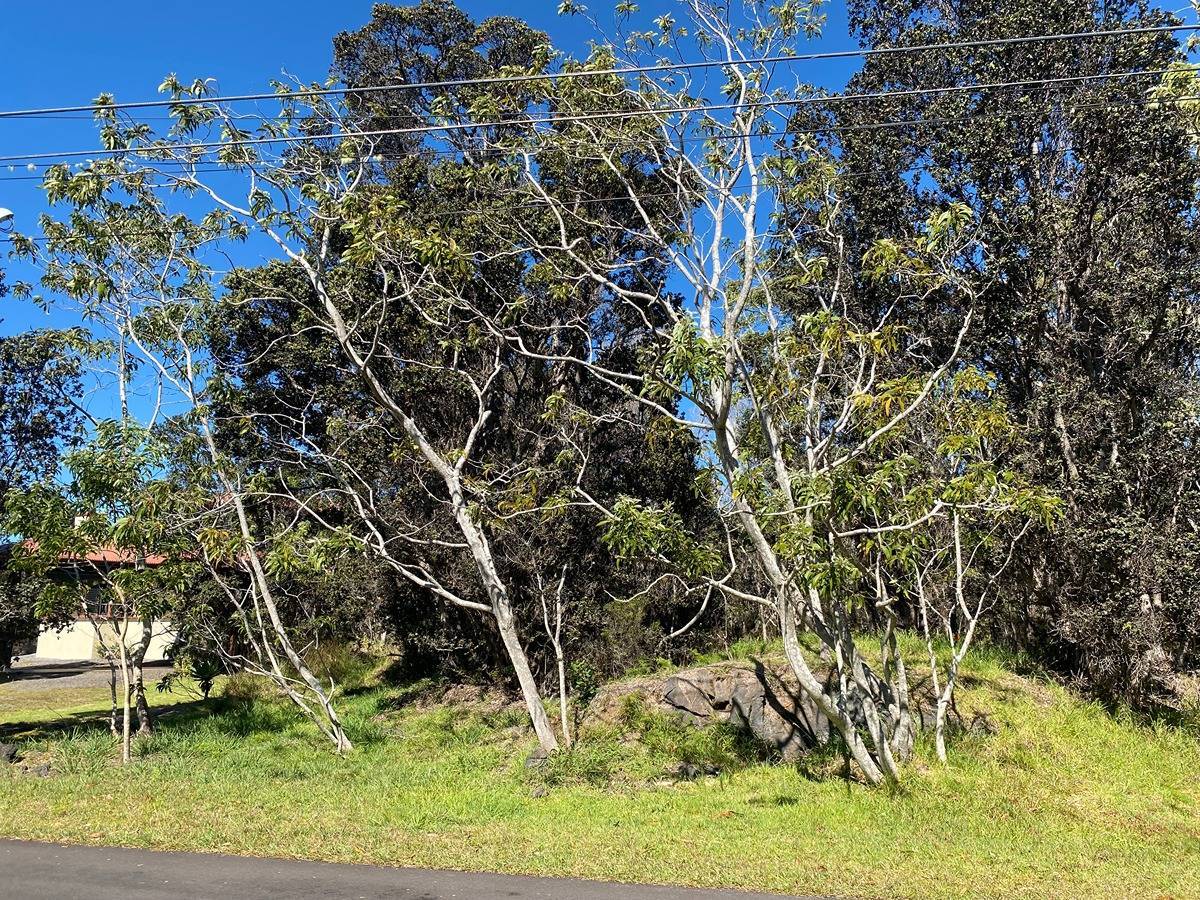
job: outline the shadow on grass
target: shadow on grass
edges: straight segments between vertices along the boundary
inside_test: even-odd
[[[231,701],[224,698],[211,698],[207,700],[199,699],[152,707],[155,726],[167,728],[185,727],[208,719],[232,735],[244,736],[250,731],[238,727],[243,717],[227,715],[237,707],[247,705],[240,701]],[[109,712],[105,709],[86,712],[66,714],[50,720],[27,722],[16,721],[0,724],[0,741],[27,741],[46,740],[51,741],[82,732],[108,729]]]
[[[225,737],[239,740],[286,735],[311,737],[314,748],[326,746],[316,728],[285,701],[274,699],[254,699],[214,697],[207,699],[199,698],[153,707],[155,747],[159,739],[168,746],[179,740],[186,742],[202,733],[211,737]],[[108,710],[99,709],[92,711],[64,714],[53,719],[40,721],[14,721],[0,724],[0,743],[52,743],[109,733]],[[345,709],[342,720],[352,741],[359,747],[371,746],[388,740],[391,733],[370,717]]]

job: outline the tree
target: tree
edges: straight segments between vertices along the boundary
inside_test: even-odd
[[[549,408],[564,399],[579,406],[604,405],[604,391],[564,379],[564,370],[513,352],[507,338],[487,324],[499,317],[533,341],[567,316],[558,306],[589,302],[586,292],[561,293],[509,245],[502,227],[521,212],[509,199],[521,172],[510,162],[501,165],[487,145],[528,131],[527,125],[487,124],[454,130],[450,148],[408,142],[403,161],[388,158],[391,135],[365,136],[363,124],[381,113],[367,92],[344,104],[281,87],[281,112],[273,127],[282,141],[324,129],[356,135],[337,142],[296,141],[281,160],[254,151],[225,106],[204,101],[206,88],[169,79],[163,87],[178,99],[176,128],[161,139],[135,123],[103,114],[105,139],[123,153],[85,174],[106,184],[136,185],[166,198],[174,189],[203,197],[210,209],[204,222],[235,236],[250,231],[274,243],[282,259],[267,268],[234,272],[229,281],[232,338],[214,346],[228,383],[248,390],[213,399],[229,427],[242,420],[253,437],[239,438],[234,427],[219,435],[221,452],[240,446],[262,505],[293,511],[327,534],[340,534],[428,596],[491,619],[543,747],[557,746],[517,619],[522,604],[536,633],[543,631],[536,576],[516,556],[521,541],[507,537],[534,526],[549,534],[571,522],[571,488],[588,480],[590,462],[602,454],[592,435],[563,446]],[[411,28],[417,36],[442,16],[434,48],[470,73],[537,74],[550,57],[526,30],[508,20],[472,29],[445,4],[425,4],[412,21],[381,8],[377,23],[357,38],[343,38],[341,65],[356,78],[375,65],[377,33]],[[455,92],[432,100],[429,115],[514,115],[541,101],[536,79],[526,86]],[[304,336],[262,364],[236,319],[238,306],[261,311],[287,309],[297,313]],[[199,168],[189,145],[203,135],[217,135],[225,144],[215,155],[226,171],[242,177],[246,191],[238,199]],[[607,324],[613,365],[631,364],[628,336],[644,328],[643,318],[622,314]],[[619,435],[644,426],[648,412],[634,405],[610,420],[605,453],[626,452]],[[301,372],[292,362],[310,338],[323,372]],[[575,172],[567,159],[552,165],[575,177],[613,180],[606,168]],[[644,153],[626,163],[630,176],[646,181]],[[674,460],[688,462],[689,442],[674,440]],[[412,67],[402,54],[388,77],[404,77]],[[595,228],[587,238],[602,243],[623,237]],[[447,215],[457,203],[474,204],[474,215]],[[263,406],[257,402],[282,386],[289,395]],[[424,37],[409,41],[424,61]],[[359,387],[348,391],[341,383],[352,372]],[[581,542],[588,529],[569,524]],[[475,47],[494,41],[485,58]]]
[[[348,109],[360,130],[374,132],[432,121],[489,121],[533,109],[542,101],[543,86],[534,79],[500,85],[486,80],[506,68],[521,76],[553,56],[545,36],[506,16],[475,23],[449,3],[425,2],[412,7],[376,6],[370,24],[336,39],[334,73],[357,92],[346,97]],[[539,584],[553,582],[564,563],[570,562],[571,615],[565,633],[572,652],[589,655],[591,663],[615,673],[636,645],[654,651],[659,636],[674,629],[682,610],[669,591],[640,592],[644,573],[617,568],[602,546],[594,520],[586,513],[565,509],[543,524],[527,513],[513,520],[511,507],[489,522],[494,549],[507,582],[511,582],[517,618],[525,623],[542,621]],[[505,246],[503,236],[513,215],[554,227],[541,209],[501,202],[513,189],[512,177],[503,178],[503,167],[513,162],[497,144],[529,130],[515,118],[511,128],[454,128],[441,135],[381,134],[373,145],[381,179],[406,203],[409,218],[452,238],[479,260]],[[586,480],[593,492],[607,496],[634,491],[690,510],[695,442],[671,439],[664,428],[648,440],[643,411],[628,409],[635,422],[611,415],[588,435]],[[591,410],[610,410],[619,397],[595,384],[579,385],[574,375],[516,358],[504,362],[516,373],[507,409],[493,419],[487,438],[488,454],[510,461],[557,455],[553,429],[511,429],[503,423],[540,421],[556,394]],[[533,293],[538,275],[516,256],[510,264],[481,266],[470,276],[495,297],[529,295],[542,307],[524,318],[529,323],[559,313],[545,307],[585,302],[582,290]],[[559,171],[558,178],[590,179],[597,194],[614,194],[611,173],[547,155],[542,162]],[[634,367],[634,324],[613,323],[628,337],[608,342],[612,365]],[[557,668],[552,649],[536,627],[525,639],[534,670]],[[370,92],[370,85],[423,84],[441,80],[458,82],[448,87]],[[630,213],[619,195],[609,205],[604,218],[619,221]],[[611,227],[593,227],[586,241],[613,240]],[[542,477],[539,493],[549,497],[558,481]],[[643,155],[624,161],[631,174],[647,162]],[[606,597],[638,595],[638,604],[611,602]],[[374,470],[376,485],[386,482],[390,473],[383,466]]]
[[[1059,529],[1033,532],[1001,588],[1006,636],[1109,701],[1143,704],[1170,697],[1172,673],[1194,667],[1200,616],[1194,565],[1197,492],[1196,425],[1197,160],[1179,102],[1146,103],[1148,95],[1183,55],[1174,34],[1152,33],[871,56],[849,88],[855,93],[893,92],[868,102],[830,104],[829,111],[847,173],[845,196],[856,248],[866,248],[880,236],[901,233],[951,201],[971,207],[988,250],[975,267],[978,324],[966,338],[961,358],[996,373],[1001,394],[1026,439],[1012,462],[1022,473],[1065,500]],[[1023,2],[996,4],[856,0],[850,6],[852,24],[866,47],[901,46],[1175,24],[1179,20],[1142,2]],[[944,346],[952,342],[965,306],[958,297],[935,295],[896,306],[895,322],[925,329]],[[1030,82],[1008,87],[915,94],[908,89],[1011,82],[1015,73]],[[862,293],[866,309],[882,309],[897,301],[897,293],[883,284]],[[861,128],[878,120],[912,124],[885,129]]]
[[[0,517],[4,512],[4,498],[8,492],[53,475],[58,466],[60,450],[69,447],[79,439],[83,417],[74,400],[80,392],[84,361],[91,352],[91,343],[82,330],[33,330],[0,339]],[[30,600],[35,590],[17,572],[3,572],[4,588],[0,598],[0,672],[8,669],[16,641],[36,636],[38,625]],[[6,287],[0,280],[0,297]]]
[[[536,253],[548,279],[590,285],[594,304],[566,323],[551,351],[530,346],[517,331],[506,335],[522,352],[543,360],[580,365],[591,376],[698,436],[729,538],[714,548],[687,532],[674,509],[626,498],[611,506],[590,497],[609,525],[608,539],[620,552],[656,556],[702,586],[770,607],[776,617],[789,663],[802,691],[823,711],[868,782],[896,781],[913,744],[915,728],[907,676],[897,644],[897,584],[915,600],[913,572],[890,565],[918,543],[924,530],[969,508],[982,517],[1034,514],[1050,501],[1015,481],[981,451],[1004,416],[982,413],[988,375],[958,360],[976,290],[968,276],[979,253],[970,209],[952,203],[937,209],[912,233],[874,241],[864,254],[850,251],[838,163],[801,129],[774,142],[773,118],[807,91],[783,88],[778,66],[753,60],[793,54],[797,37],[820,24],[816,6],[750,7],[746,21],[728,19],[722,9],[689,2],[690,22],[664,17],[657,34],[635,33],[632,44],[686,45],[720,65],[724,81],[713,93],[676,71],[626,82],[612,75],[559,82],[553,98],[559,122],[543,141],[581,167],[609,168],[634,214],[612,228],[634,231],[639,240],[592,246],[574,236],[595,225],[588,186],[558,181],[541,145],[523,152],[529,196],[553,210],[559,229],[550,239],[526,227],[514,241]],[[867,318],[857,296],[860,284],[886,284],[903,302],[952,295],[965,311],[948,346],[934,348],[920,330],[893,325],[887,309]],[[654,316],[641,344],[642,366],[634,372],[611,368],[591,350],[604,341],[593,325],[620,310]],[[622,174],[624,155],[649,146],[654,178],[643,184]],[[662,261],[688,292],[682,301],[639,275]],[[875,624],[881,640],[881,663],[872,665],[856,640],[855,629]],[[638,65],[637,55],[617,59],[612,46],[601,46],[589,62],[597,69]],[[748,548],[758,574],[739,570],[735,539]],[[807,626],[818,642],[820,661],[809,657],[800,633]],[[661,196],[674,206],[674,217],[649,212]],[[931,466],[950,447],[957,448],[958,464]]]
[[[281,484],[287,499],[332,532],[338,528],[322,516],[321,496],[343,496],[359,527],[351,536],[413,582],[450,602],[491,615],[504,642],[541,744],[549,750],[557,745],[517,631],[512,603],[475,504],[491,490],[509,489],[518,472],[477,472],[470,465],[508,382],[502,343],[473,340],[458,310],[455,277],[468,264],[451,238],[419,234],[401,219],[401,201],[385,192],[367,190],[371,156],[352,156],[347,174],[342,151],[307,144],[280,163],[266,163],[237,143],[242,136],[229,113],[215,105],[176,107],[178,126],[168,141],[150,141],[144,127],[119,121],[113,112],[100,112],[106,140],[129,151],[78,175],[54,169],[46,180],[52,199],[65,198],[76,206],[70,224],[45,222],[50,254],[67,253],[68,260],[51,263],[44,283],[80,296],[126,301],[110,318],[156,368],[162,380],[176,386],[191,405],[214,475],[237,514],[236,548],[220,532],[202,534],[213,562],[243,561],[256,605],[260,599],[288,662],[320,698],[328,728],[341,750],[349,746],[325,695],[285,636],[267,567],[295,557],[298,544],[284,533],[273,534],[278,553],[263,562],[241,480],[229,470],[204,405],[220,382],[206,387],[195,372],[200,362],[192,350],[197,306],[212,298],[212,274],[194,252],[222,228],[238,235],[253,227],[272,240],[307,288],[310,313],[364,380],[383,429],[398,428],[395,454],[432,480],[430,498],[444,517],[432,523],[440,531],[450,524],[458,534],[450,540],[426,536],[427,522],[402,521],[399,535],[384,534],[376,523],[375,497],[348,460],[313,446],[304,436],[302,419],[276,421],[292,428],[285,441],[320,456],[327,481],[306,497]],[[218,158],[247,179],[247,195],[242,203],[227,199],[203,179],[187,146],[201,128],[216,121],[231,144]],[[418,559],[394,551],[406,543],[469,553],[487,598],[482,602],[461,595]],[[458,405],[463,428],[452,432],[436,407],[396,388],[395,380],[415,377],[430,382]],[[201,224],[167,213],[165,199],[176,188],[202,192],[214,205]],[[399,343],[380,349],[362,341],[363,312],[382,325],[401,315],[416,331],[395,333]],[[295,119],[302,99],[283,97],[282,122],[298,128],[314,124]],[[202,98],[206,89],[202,82],[187,88],[170,78],[165,86],[176,98]],[[180,172],[160,172],[138,159],[146,153],[185,165]],[[311,112],[328,126],[340,121],[338,109],[320,101]],[[128,252],[121,233],[136,225],[151,235]],[[285,690],[289,681],[267,645],[272,669]],[[133,272],[133,286],[116,284],[111,273]],[[125,298],[143,299],[148,292],[151,305],[134,311]],[[107,253],[120,253],[120,265],[97,265]],[[186,289],[178,303],[179,284],[157,277],[163,268]],[[115,197],[129,191],[138,202],[130,207]],[[156,351],[166,344],[176,351],[164,361]],[[110,239],[95,249],[95,231]],[[227,586],[228,598],[236,604],[237,586]],[[81,246],[84,231],[94,239]]]
[[[150,734],[152,724],[143,678],[143,662],[152,638],[154,622],[195,573],[196,565],[175,523],[189,494],[168,480],[156,477],[164,463],[163,449],[147,435],[126,423],[102,423],[94,440],[64,457],[66,484],[45,481],[7,495],[7,529],[24,537],[13,557],[18,566],[44,579],[36,609],[43,619],[87,617],[113,670],[112,724],[117,735],[117,672],[121,678],[119,734],[124,764],[131,761],[132,707],[136,704],[139,733]]]
[[[174,386],[193,410],[189,418],[208,456],[208,476],[236,510],[242,550],[235,552],[221,528],[212,532],[213,561],[237,559],[257,571],[263,533],[279,549],[262,557],[281,567],[297,554],[283,531],[302,520],[312,525],[311,559],[343,540],[389,568],[420,593],[491,619],[543,747],[556,745],[516,618],[523,606],[537,635],[543,618],[532,572],[517,555],[528,528],[573,533],[558,554],[566,558],[597,529],[573,514],[569,488],[586,480],[593,458],[631,454],[623,434],[638,434],[647,413],[635,406],[613,418],[601,441],[576,438],[565,453],[549,409],[563,397],[578,405],[605,404],[603,391],[562,380],[562,372],[514,352],[484,321],[499,314],[531,336],[544,331],[561,300],[496,229],[519,212],[505,199],[520,174],[476,151],[526,126],[489,125],[457,130],[452,149],[407,144],[406,159],[392,164],[384,153],[392,134],[369,139],[355,131],[379,113],[367,92],[343,103],[280,86],[282,108],[271,133],[293,148],[278,160],[252,150],[231,111],[207,98],[203,82],[185,86],[172,77],[162,87],[176,99],[174,127],[164,136],[106,109],[98,114],[111,158],[79,173],[54,168],[46,180],[51,196],[73,204],[69,223],[45,222],[52,259],[45,284],[76,296],[137,299],[137,313],[108,312],[158,382]],[[550,56],[530,31],[508,20],[473,28],[446,4],[427,4],[417,10],[411,47],[424,48],[431,21],[446,19],[434,42],[449,63],[504,74],[539,72]],[[214,271],[201,256],[215,240],[243,238],[250,231],[274,243],[282,258],[268,267],[231,273],[228,295],[217,300]],[[523,89],[466,90],[437,98],[429,114],[517,112],[541,100],[536,79]],[[297,314],[302,328],[263,362],[247,335],[270,313]],[[190,145],[204,135],[221,139],[216,162],[244,183],[244,196],[236,201],[225,179],[205,179]],[[344,39],[340,65],[362,77],[349,59],[374,59],[375,32],[396,28],[395,17],[383,7],[361,41]],[[674,439],[643,460],[669,455],[673,465],[690,467],[690,444]],[[252,594],[267,601],[268,583],[289,573],[279,568],[251,572]],[[169,205],[181,194],[202,198],[206,213],[197,221]],[[355,134],[345,141],[310,141],[315,128]],[[642,328],[640,319],[621,316],[611,324],[614,334]],[[454,202],[478,203],[476,216],[446,216]],[[296,367],[308,344],[322,365]],[[150,237],[127,245],[120,234],[139,229]],[[201,332],[213,356],[193,352]],[[633,157],[628,170],[640,178],[644,157]],[[346,391],[347,372],[358,387]],[[226,598],[237,606],[234,584]]]
[[[175,468],[179,490],[198,490],[205,500],[196,506],[194,520],[177,522],[180,532],[192,540],[189,548],[178,553],[203,565],[237,611],[245,642],[253,651],[237,661],[268,676],[342,753],[352,749],[333,702],[336,685],[323,683],[306,664],[283,617],[271,576],[327,558],[337,541],[319,533],[306,543],[260,526],[248,499],[248,474],[218,446],[216,435],[221,426],[212,411],[228,384],[206,355],[206,329],[217,286],[201,255],[228,234],[227,222],[218,215],[197,221],[167,208],[168,193],[118,157],[76,173],[64,165],[49,169],[43,185],[51,205],[68,210],[63,218],[42,216],[43,244],[16,235],[14,248],[42,268],[41,285],[63,304],[78,304],[83,315],[108,338],[116,373],[109,387],[120,417],[114,427],[120,433],[161,432],[172,452],[161,463]],[[133,141],[140,131],[123,132],[110,111],[99,116],[106,142]],[[143,410],[134,407],[139,392],[151,397]]]
[[[474,263],[469,274],[458,276],[470,289],[458,288],[470,305],[467,322],[508,314],[528,334],[570,314],[568,307],[586,302],[586,291],[541,283],[541,274],[503,238],[513,216],[555,227],[544,212],[504,200],[513,191],[512,155],[502,145],[529,130],[519,119],[543,102],[543,86],[528,74],[541,71],[553,54],[544,35],[507,16],[475,24],[450,3],[424,2],[410,8],[376,6],[370,24],[335,41],[335,72],[357,92],[346,97],[352,120],[364,132],[450,119],[465,124],[434,136],[381,134],[373,146],[381,176],[406,206],[408,221],[451,238]],[[609,496],[635,488],[643,494],[682,505],[690,500],[695,443],[664,439],[665,429],[648,440],[646,412],[635,405],[621,415],[607,415],[594,429],[575,428],[567,457],[552,410],[571,406],[610,411],[621,399],[611,391],[593,383],[580,385],[572,372],[505,352],[501,405],[486,430],[480,466],[528,468],[509,493],[497,492],[486,504],[486,521],[496,560],[520,621],[534,625],[524,642],[536,672],[540,664],[559,680],[559,652],[565,650],[536,626],[544,621],[544,585],[559,582],[564,565],[571,613],[564,632],[571,651],[590,655],[594,664],[612,665],[606,654],[626,656],[632,635],[644,641],[671,629],[659,624],[676,612],[666,591],[642,606],[644,618],[631,624],[618,641],[611,620],[633,618],[628,612],[639,608],[605,599],[640,592],[642,573],[618,570],[589,514],[565,506],[539,512],[538,503],[581,478],[594,493]],[[611,365],[629,367],[637,364],[631,349],[641,326],[637,321],[610,322],[607,338]],[[590,179],[596,190],[611,193],[614,182],[607,170],[581,168],[574,160],[544,157],[557,178]],[[454,85],[374,93],[363,89],[372,85],[423,84],[451,80]],[[627,171],[642,180],[645,154],[624,160]],[[616,240],[611,229],[592,227],[582,240]],[[620,196],[605,213],[617,222],[628,213]],[[500,305],[502,298],[522,297],[528,306],[520,311]],[[507,73],[525,78],[506,85],[486,80]],[[473,125],[512,117],[512,125]],[[376,469],[376,478],[387,481],[387,473]],[[623,605],[625,616],[608,613]]]

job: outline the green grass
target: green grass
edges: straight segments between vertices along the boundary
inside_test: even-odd
[[[48,704],[23,694],[31,715],[0,689],[0,734],[22,734],[26,753],[55,767],[50,779],[0,772],[0,834],[22,838],[403,865],[444,867],[867,897],[1200,897],[1200,754],[1194,734],[1113,717],[1052,684],[1013,675],[996,656],[974,656],[960,707],[988,712],[997,734],[956,739],[946,768],[923,745],[901,791],[873,790],[838,778],[836,759],[796,766],[756,763],[732,734],[692,732],[630,709],[625,728],[596,732],[576,751],[533,773],[522,766],[531,743],[519,713],[416,708],[404,688],[370,687],[342,700],[356,752],[342,760],[325,751],[313,729],[276,702],[252,699],[185,703],[167,694],[159,734],[138,744],[134,765],[118,768],[112,742],[88,710],[70,706],[67,717],[46,718]],[[665,768],[678,759],[721,763],[721,776],[676,784],[662,778]],[[103,713],[103,695],[90,711]]]
[[[54,687],[33,691],[16,682],[0,683],[0,724],[7,739],[38,731],[34,726],[52,722],[61,729],[65,723],[90,724],[107,720],[110,698],[109,687]],[[180,683],[170,692],[159,692],[151,685],[147,685],[147,700],[152,708],[176,709],[188,706],[201,695],[189,679],[180,679]],[[23,731],[15,725],[31,726]]]

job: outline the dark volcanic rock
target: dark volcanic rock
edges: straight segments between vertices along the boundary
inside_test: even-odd
[[[675,779],[682,781],[692,781],[702,776],[702,771],[698,766],[688,763],[680,763],[672,769],[671,774]]]
[[[650,709],[679,716],[698,727],[714,724],[727,724],[746,729],[764,746],[786,758],[792,758],[827,741],[829,733],[828,721],[816,706],[803,695],[787,665],[770,665],[760,662],[724,663],[685,670],[657,679],[650,678],[604,688],[589,707],[587,719],[593,723],[618,723],[626,697],[635,696]]]
[[[545,766],[551,753],[544,748],[539,746],[532,751],[525,760],[525,767],[528,769],[536,769]]]
[[[700,686],[688,679],[680,677],[672,677],[665,682],[663,692],[663,701],[680,713],[694,722],[701,723],[713,715],[714,709],[710,695]]]
[[[17,745],[13,744],[0,743],[0,763],[11,764],[17,760],[18,753],[18,749]]]

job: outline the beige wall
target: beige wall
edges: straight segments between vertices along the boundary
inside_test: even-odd
[[[88,621],[77,621],[61,631],[46,630],[39,635],[36,652],[37,657],[56,660],[103,659],[94,626]],[[158,621],[153,623],[151,640],[145,659],[148,663],[163,660],[174,639],[170,623]],[[132,646],[141,641],[143,630],[140,622],[130,622],[126,645]],[[113,633],[106,629],[106,634]]]
[[[45,630],[38,636],[36,655],[47,659],[68,660],[93,659],[98,657],[96,646],[97,641],[94,627],[88,622],[77,622],[62,630]]]

